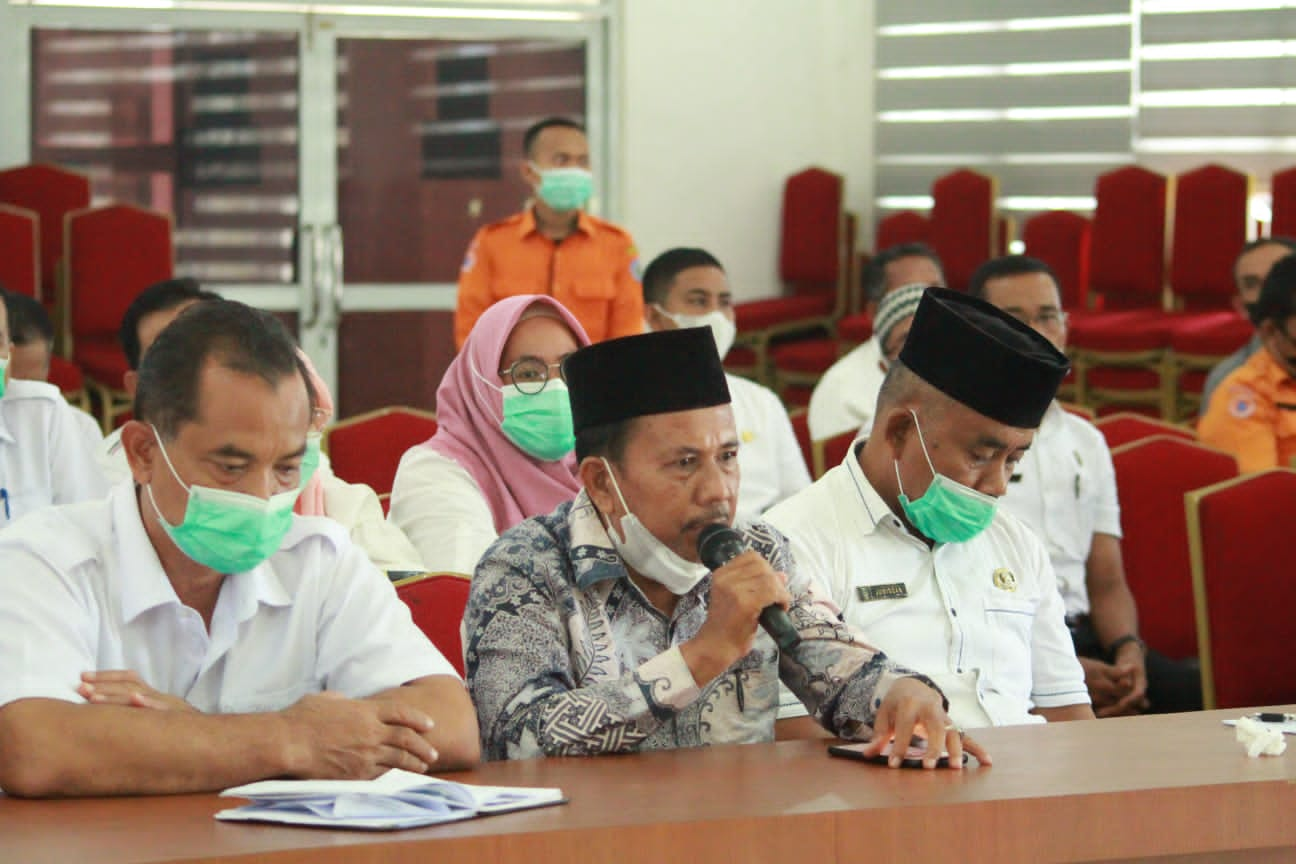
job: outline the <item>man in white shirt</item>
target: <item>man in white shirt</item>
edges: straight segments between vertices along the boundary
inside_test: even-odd
[[[929,675],[948,697],[953,721],[967,727],[1092,718],[1083,676],[1064,622],[1062,601],[1046,550],[1025,525],[995,507],[1068,367],[1065,357],[1036,332],[984,302],[934,287],[923,294],[907,340],[881,391],[872,435],[855,443],[847,458],[808,489],[771,510],[767,519],[789,538],[798,569],[827,586],[847,622],[896,661]]]
[[[765,510],[810,484],[810,477],[784,405],[774,392],[743,377],[726,374],[740,445],[738,457],[742,476],[736,517],[745,521],[757,520]],[[731,290],[721,263],[704,249],[674,248],[657,256],[643,273],[645,323],[650,332],[701,326],[710,327],[722,360],[732,345],[736,331]]]
[[[479,756],[475,712],[454,669],[420,633],[388,582],[331,522],[292,516],[314,397],[292,343],[275,319],[240,304],[223,302],[198,306],[159,335],[139,371],[135,419],[124,425],[122,439],[135,483],[118,485],[106,500],[47,510],[0,534],[0,787],[20,797],[205,792],[268,777],[371,778],[390,768],[448,770],[473,764]]]
[[[54,504],[68,504],[103,496],[107,486],[90,446],[90,437],[56,387],[45,382],[13,379],[9,369],[13,355],[5,293],[0,290],[0,529],[27,515]]]
[[[1004,508],[1025,523],[1044,543],[1057,576],[1069,627],[1098,717],[1153,711],[1162,712],[1201,710],[1200,676],[1194,664],[1177,663],[1147,649],[1138,636],[1137,610],[1123,572],[1120,514],[1115,475],[1110,452],[1101,433],[1088,421],[1065,410],[1055,400],[1044,415],[1033,445],[1016,468],[1001,502]],[[1067,330],[1056,278],[1044,261],[1016,255],[989,260],[974,273],[968,290],[1031,327],[1061,351],[1065,351]]]
[[[877,398],[888,365],[897,355],[908,328],[908,316],[884,319],[884,298],[901,288],[913,285],[945,286],[940,262],[934,251],[920,242],[894,246],[881,252],[870,261],[863,276],[867,309],[876,318],[873,336],[837,360],[824,374],[816,385],[809,404],[807,419],[811,437],[816,441],[870,427]],[[893,327],[883,328],[890,321]]]

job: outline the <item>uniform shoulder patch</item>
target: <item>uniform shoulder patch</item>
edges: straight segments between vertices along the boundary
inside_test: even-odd
[[[1229,390],[1227,407],[1229,414],[1238,419],[1247,419],[1254,415],[1257,407],[1256,395],[1251,389],[1244,386],[1235,386]]]

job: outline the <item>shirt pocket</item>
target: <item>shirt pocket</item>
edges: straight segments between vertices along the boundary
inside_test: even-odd
[[[17,520],[22,517],[51,505],[52,501],[52,494],[49,488],[27,485],[10,487],[1,485],[5,492],[0,502],[0,528]]]
[[[547,286],[537,279],[507,278],[500,278],[493,283],[493,289],[498,299],[508,297],[527,294],[543,294],[547,292]]]
[[[566,287],[571,296],[577,300],[588,301],[609,301],[616,296],[616,284],[611,272],[600,275],[589,274],[572,279]]]
[[[1018,596],[996,591],[996,596],[987,596],[984,601],[984,611],[992,664],[990,682],[993,689],[1024,701],[1028,699],[1032,686],[1032,636],[1039,598]]]

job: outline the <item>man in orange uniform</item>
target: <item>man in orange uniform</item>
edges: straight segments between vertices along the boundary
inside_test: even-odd
[[[1212,397],[1199,426],[1199,432],[1202,442],[1234,454],[1243,473],[1290,465],[1296,456],[1296,255],[1290,255],[1274,264],[1251,312],[1262,346],[1246,363],[1226,377]]]
[[[522,212],[481,228],[472,241],[461,270],[454,326],[456,349],[461,347],[480,314],[500,299],[517,294],[545,294],[553,296],[575,315],[594,342],[643,332],[642,296],[636,248],[626,230],[582,212],[592,193],[588,140],[582,126],[570,120],[555,117],[538,122],[525,133],[521,177],[534,192],[534,203]]]

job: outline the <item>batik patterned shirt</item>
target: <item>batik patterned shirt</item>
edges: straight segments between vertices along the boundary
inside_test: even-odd
[[[477,708],[484,753],[492,760],[609,753],[772,740],[780,678],[823,726],[845,738],[867,738],[878,706],[895,679],[914,674],[895,664],[844,625],[826,591],[796,573],[784,537],[764,522],[743,526],[748,544],[789,577],[788,587],[795,600],[789,613],[802,642],[783,654],[766,632],[758,631],[752,650],[716,679],[699,688],[679,648],[698,633],[706,619],[711,577],[707,576],[680,598],[669,618],[655,608],[632,581],[585,492],[550,515],[529,519],[502,534],[478,563],[464,619],[466,679]]]

